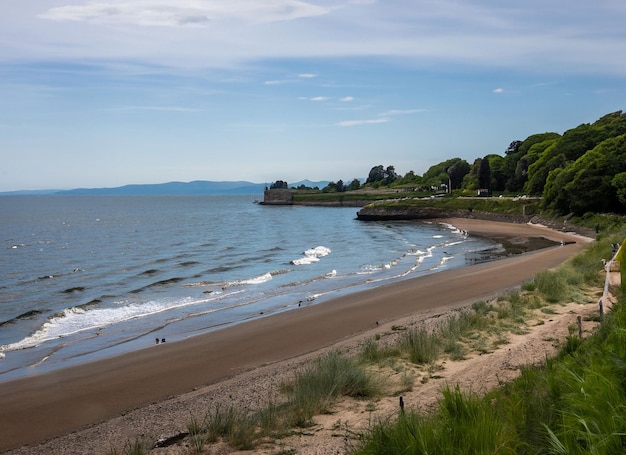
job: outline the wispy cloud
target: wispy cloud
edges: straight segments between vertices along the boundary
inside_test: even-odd
[[[152,0],[134,1],[111,1],[54,7],[39,15],[40,18],[66,22],[121,23],[143,26],[176,27],[182,26],[207,27],[218,21],[241,21],[249,23],[265,23],[285,21],[328,14],[330,10],[304,1],[292,0],[259,1],[245,0],[213,1],[200,2],[192,0],[180,0],[173,2]]]
[[[354,101],[354,97],[350,96],[346,96],[342,98],[340,98],[341,103],[342,102],[350,102]]]
[[[385,2],[369,0],[339,0],[335,2],[306,0],[58,0],[52,8],[47,0],[29,0],[21,2],[9,2],[0,19],[0,41],[3,45],[0,61],[31,59],[91,59],[95,61],[134,61],[156,66],[183,68],[239,66],[268,59],[362,57],[396,57],[409,64],[451,63],[486,68],[520,68],[558,72],[626,74],[626,59],[615,58],[626,54],[626,9],[611,2],[594,3],[572,0],[564,14],[555,3],[535,1],[493,4],[482,0],[424,0],[417,9],[411,2]],[[163,33],[163,27],[176,28],[176,33]],[[306,71],[299,78],[316,74]]]
[[[317,78],[319,75],[312,73],[301,73],[294,77],[289,77],[284,79],[280,79],[268,80],[263,83],[266,85],[280,85],[300,83],[304,83],[303,79],[304,80]]]
[[[504,93],[504,89],[502,88],[497,88],[493,90],[493,93],[499,94]]]
[[[331,98],[324,96],[315,96],[317,97],[308,98],[310,101],[319,102],[327,101]]]
[[[380,118],[376,119],[354,120],[339,121],[336,126],[344,127],[348,127],[364,125],[386,123],[390,120],[386,118]]]
[[[378,114],[378,118],[374,119],[352,120],[341,121],[336,125],[343,127],[347,127],[364,125],[373,124],[378,124],[391,122],[394,116],[409,115],[417,113],[424,112],[424,109],[392,109]]]

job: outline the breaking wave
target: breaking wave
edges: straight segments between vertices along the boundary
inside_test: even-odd
[[[320,257],[324,257],[331,253],[331,250],[328,248],[323,246],[320,246],[304,251],[304,256],[301,258],[293,260],[290,263],[294,265],[307,265],[316,262],[318,262]]]

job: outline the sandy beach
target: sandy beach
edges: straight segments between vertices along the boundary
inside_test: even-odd
[[[89,429],[113,419],[120,419],[128,413],[150,406],[149,416],[162,403],[175,401],[182,394],[198,395],[227,380],[237,383],[236,378],[245,375],[253,381],[255,371],[287,370],[297,359],[365,334],[382,326],[418,314],[428,315],[437,314],[491,297],[531,279],[538,271],[556,266],[582,249],[592,239],[535,225],[503,223],[470,219],[444,220],[472,234],[520,242],[533,237],[543,237],[563,244],[495,261],[407,280],[241,324],[234,327],[201,335],[179,342],[153,345],[139,351],[42,375],[4,383],[0,387],[0,451],[15,449],[14,453],[59,453],[37,445],[53,438],[65,437],[68,445],[74,440],[70,434],[79,435],[78,430],[84,431],[82,438],[89,437]],[[112,437],[133,437],[150,433],[133,423],[132,428],[120,428]],[[164,420],[156,426],[169,432],[167,411],[150,420]],[[102,440],[97,444],[105,453],[111,442]],[[94,453],[79,449],[65,453]]]

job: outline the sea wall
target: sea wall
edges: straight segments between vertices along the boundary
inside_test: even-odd
[[[264,194],[264,200],[260,204],[269,205],[293,205],[293,196],[296,190],[286,189],[265,189]]]
[[[508,214],[503,214],[462,209],[458,210],[443,209],[432,207],[403,207],[393,208],[388,206],[384,207],[376,206],[366,206],[357,212],[357,219],[365,221],[386,220],[420,220],[450,218],[472,218],[485,220],[523,223],[530,221],[532,217],[528,216]]]
[[[528,223],[539,224],[550,227],[550,228],[567,232],[574,232],[592,238],[596,235],[591,229],[581,226],[573,224],[568,224],[561,218],[553,219],[535,215],[510,214],[489,212],[485,212],[474,210],[451,210],[428,207],[402,207],[398,208],[370,206],[366,206],[357,212],[357,219],[365,221],[406,220],[420,220],[454,218],[468,218],[489,221],[495,221],[513,223]]]
[[[317,200],[313,201],[303,200],[294,201],[294,196],[299,190],[287,189],[266,189],[264,192],[264,198],[261,204],[266,205],[292,205],[311,206],[334,207],[362,207],[375,201],[366,199],[359,200],[349,199],[344,199],[343,196],[339,195],[328,200],[329,201]]]
[[[366,206],[357,213],[357,219],[366,221],[375,220],[409,220],[432,219],[442,218],[465,217],[470,217],[473,213],[468,210],[449,210],[432,207],[414,207]]]

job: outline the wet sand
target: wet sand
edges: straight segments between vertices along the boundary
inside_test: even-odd
[[[374,328],[379,324],[434,309],[442,312],[488,298],[531,279],[538,271],[556,266],[581,250],[590,239],[533,225],[490,222],[468,219],[443,220],[475,235],[521,240],[536,237],[543,237],[565,244],[495,261],[407,280],[241,324],[231,328],[194,337],[184,341],[150,346],[143,350],[95,362],[1,384],[0,389],[0,451],[40,442],[120,415],[129,410],[160,401],[259,367],[313,352]]]

